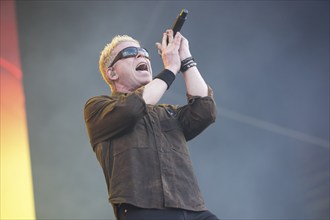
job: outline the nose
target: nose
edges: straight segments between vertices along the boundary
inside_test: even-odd
[[[144,53],[140,51],[138,51],[138,55],[137,53],[136,58],[145,57]]]

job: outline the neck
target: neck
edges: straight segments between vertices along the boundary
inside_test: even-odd
[[[121,93],[131,93],[135,91],[132,89],[127,88],[126,86],[120,85],[116,85],[116,92]]]

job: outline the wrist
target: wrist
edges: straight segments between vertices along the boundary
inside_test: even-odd
[[[180,66],[165,66],[164,69],[171,71],[175,76],[180,70]]]
[[[165,69],[155,77],[155,79],[157,78],[163,81],[167,84],[167,88],[168,90],[171,84],[172,84],[175,79],[176,75],[170,70],[169,69]]]
[[[181,62],[186,59],[190,57],[192,57],[191,53],[185,53],[180,56],[180,60]]]

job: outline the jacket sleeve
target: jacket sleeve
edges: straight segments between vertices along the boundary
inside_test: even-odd
[[[209,86],[208,91],[208,96],[204,97],[187,95],[188,100],[188,104],[184,106],[178,108],[178,118],[183,130],[184,135],[187,141],[191,140],[199,134],[211,124],[215,121],[217,114],[216,104],[213,98],[213,91]]]
[[[130,131],[141,118],[146,114],[147,110],[146,105],[140,94],[134,93],[131,94],[126,94],[115,96],[110,97],[106,96],[100,96],[92,98],[86,102],[84,110],[84,114],[87,130],[90,140],[92,146],[94,147],[96,144],[109,139],[116,136]]]

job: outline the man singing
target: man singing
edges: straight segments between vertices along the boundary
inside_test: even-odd
[[[126,35],[117,36],[102,50],[99,62],[99,67],[103,77],[112,90],[111,96],[99,96],[88,99],[84,111],[86,124],[91,144],[104,173],[108,189],[109,201],[113,207],[117,220],[215,220],[219,218],[207,210],[194,173],[187,146],[187,142],[195,137],[216,120],[217,113],[212,90],[204,81],[190,52],[188,40],[178,32],[174,37],[172,30],[167,30],[163,35],[161,43],[156,43],[157,47],[160,52],[165,69],[153,78],[148,51],[140,46],[138,41]],[[157,103],[169,88],[180,71],[184,79],[188,101],[186,105],[180,106]]]

